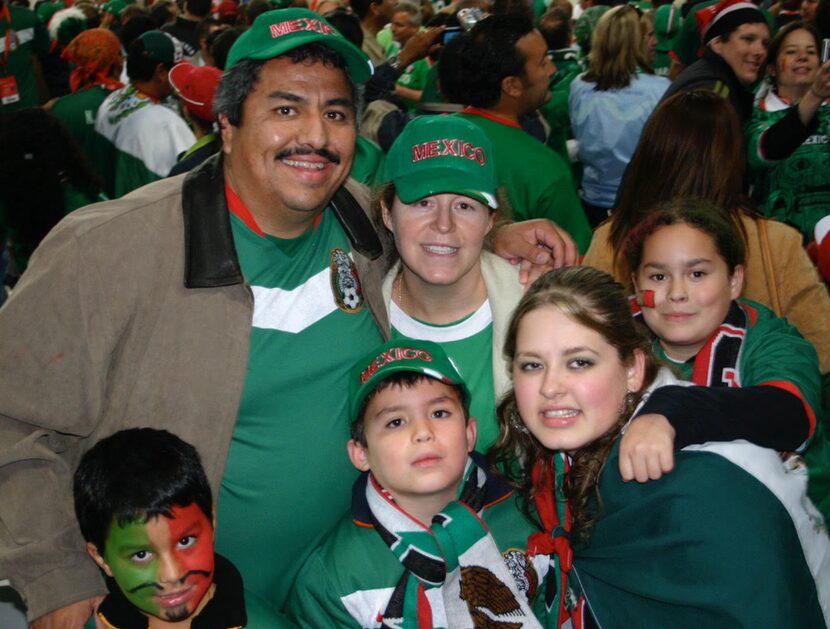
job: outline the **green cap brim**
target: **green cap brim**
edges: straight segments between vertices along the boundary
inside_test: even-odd
[[[396,195],[405,203],[412,203],[430,195],[449,193],[450,194],[457,194],[470,197],[494,209],[498,207],[494,192],[482,190],[471,181],[468,173],[457,173],[445,168],[418,171],[409,176],[405,175],[396,177],[394,181]],[[472,187],[460,187],[459,180],[465,176]]]

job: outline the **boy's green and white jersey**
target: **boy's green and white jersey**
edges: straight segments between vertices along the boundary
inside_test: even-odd
[[[347,373],[364,352],[383,340],[364,300],[346,236],[335,216],[327,208],[315,228],[297,238],[286,240],[255,233],[237,216],[231,213],[231,227],[241,268],[254,296],[254,304],[247,375],[219,497],[216,549],[232,558],[243,575],[247,588],[281,609],[297,570],[322,537],[348,509],[351,485],[357,473],[348,460],[345,445],[349,437]],[[310,380],[322,394],[309,399],[307,393]],[[280,561],[262,563],[263,548]],[[249,532],[253,529],[270,532],[253,540]],[[288,504],[297,506],[289,513],[283,506]]]
[[[356,482],[352,497],[352,512],[342,519],[323,545],[313,552],[298,576],[289,601],[288,610],[293,620],[302,628],[379,628],[383,626],[397,626],[393,620],[383,617],[396,587],[406,569],[374,527],[366,492],[367,480],[365,474]],[[549,560],[544,554],[527,559],[527,539],[537,530],[519,510],[516,498],[510,489],[502,485],[503,489],[497,497],[490,500],[480,514],[501,555],[500,560],[513,576],[519,590],[531,606],[534,614],[541,619],[545,614],[542,591]],[[499,615],[499,587],[477,588],[467,601],[467,607],[495,620]],[[433,628],[448,627],[444,611],[445,587],[426,589],[423,606],[431,609]],[[539,627],[535,620],[530,618],[525,626]]]

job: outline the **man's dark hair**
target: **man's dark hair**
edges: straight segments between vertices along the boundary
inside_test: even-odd
[[[224,114],[232,126],[241,126],[244,101],[255,88],[260,76],[262,67],[267,60],[246,59],[241,60],[224,72],[215,95],[213,108],[215,117]],[[327,66],[343,70],[350,88],[352,100],[357,110],[356,89],[347,72],[345,59],[334,50],[319,43],[310,43],[291,50],[279,56],[291,58],[292,63],[319,62]]]
[[[231,27],[214,31],[208,38],[210,53],[213,58],[215,66],[221,70],[224,70],[230,49],[235,42],[239,37],[245,31],[245,27]]]
[[[143,33],[157,29],[156,24],[152,17],[146,16],[137,16],[122,26],[118,33],[117,33],[122,46],[125,50],[129,50],[132,43],[140,37]]]
[[[142,41],[137,39],[131,43],[128,52],[126,65],[127,69],[127,75],[130,81],[148,81],[153,77],[160,62],[168,71],[172,68],[172,64],[158,61],[152,57],[146,52]]]
[[[212,0],[185,0],[185,6],[187,11],[199,18],[203,18],[209,15],[212,5]]]
[[[368,15],[371,4],[378,3],[383,0],[351,0],[350,6],[354,12],[361,21]]]
[[[242,6],[242,10],[244,13],[245,22],[249,25],[251,25],[259,15],[273,9],[268,0],[253,0]]]
[[[496,104],[501,96],[501,85],[504,77],[524,75],[525,60],[516,47],[517,41],[534,30],[532,21],[523,15],[509,14],[489,17],[477,23],[469,33],[455,38],[443,49],[439,64],[439,79],[442,91],[450,102],[487,108]]]
[[[358,48],[362,47],[364,36],[359,20],[356,15],[342,8],[338,8],[322,16],[346,38]]]
[[[161,515],[171,518],[171,509],[176,506],[186,506],[195,503],[208,519],[212,520],[212,493],[198,454],[194,447],[167,431],[148,428],[135,428],[118,432],[100,441],[84,454],[74,475],[73,488],[75,511],[83,537],[103,553],[110,527],[115,522],[122,526],[130,522],[143,521]]]
[[[352,422],[350,437],[365,448],[367,445],[365,430],[365,413],[372,400],[381,392],[391,387],[411,388],[424,381],[439,381],[422,373],[416,372],[403,371],[394,373],[383,379],[369,395],[362,401],[358,414],[358,419]],[[460,385],[449,385],[455,392],[463,410],[465,422],[469,422],[469,408],[470,400]]]
[[[176,4],[171,0],[159,0],[153,4],[150,10],[150,15],[156,25],[155,28],[159,29],[166,24],[174,21],[175,15],[172,7]]]
[[[540,19],[539,24],[539,29],[546,41],[549,50],[561,50],[569,47],[571,40],[571,32],[570,17],[565,9],[555,6],[547,10]]]

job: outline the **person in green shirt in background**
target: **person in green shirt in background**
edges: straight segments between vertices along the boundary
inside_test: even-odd
[[[404,0],[396,4],[391,23],[391,29],[394,39],[386,49],[387,57],[395,57],[410,38],[421,29],[422,16],[420,8],[412,2]],[[396,83],[395,93],[401,97],[408,110],[412,110],[417,102],[421,99],[422,91],[426,82],[426,77],[430,67],[429,57],[417,60],[405,68]]]
[[[39,59],[47,55],[49,48],[49,37],[42,21],[34,12],[5,0],[0,0],[0,88],[0,114],[37,105],[43,102],[40,97],[39,90],[46,90],[43,80]]]
[[[62,57],[74,65],[70,75],[70,93],[51,102],[47,107],[52,115],[59,119],[78,143],[95,170],[105,183],[114,181],[114,163],[109,143],[95,131],[95,122],[98,109],[113,90],[119,89],[124,86],[119,80],[123,65],[119,40],[109,29],[95,28],[84,31],[73,39],[63,50]],[[110,196],[114,196],[114,186],[110,186],[104,191]]]
[[[659,6],[655,11],[654,26],[654,35],[657,40],[654,57],[652,63],[652,68],[657,76],[668,76],[672,61],[670,53],[679,32],[681,21],[680,11],[672,4]]]
[[[569,166],[560,155],[526,132],[520,125],[520,118],[536,111],[550,98],[549,81],[555,70],[548,56],[548,47],[541,33],[534,28],[530,18],[522,15],[510,14],[488,17],[476,24],[470,32],[457,37],[445,47],[440,61],[439,76],[443,90],[450,100],[468,106],[458,115],[482,128],[494,147],[500,202],[506,209],[505,216],[517,221],[539,218],[551,219],[568,231],[582,253],[586,250],[591,238],[591,230],[578,198]]]

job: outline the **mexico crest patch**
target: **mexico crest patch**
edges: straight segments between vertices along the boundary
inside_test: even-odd
[[[364,302],[362,293],[362,289],[355,265],[348,253],[341,249],[332,249],[330,263],[330,275],[332,292],[339,310],[349,313],[355,313],[361,310]]]
[[[535,567],[532,562],[528,560],[526,553],[518,549],[508,549],[502,554],[505,564],[512,575],[520,592],[523,592],[526,596],[528,601],[532,603],[538,593],[539,577]]]

